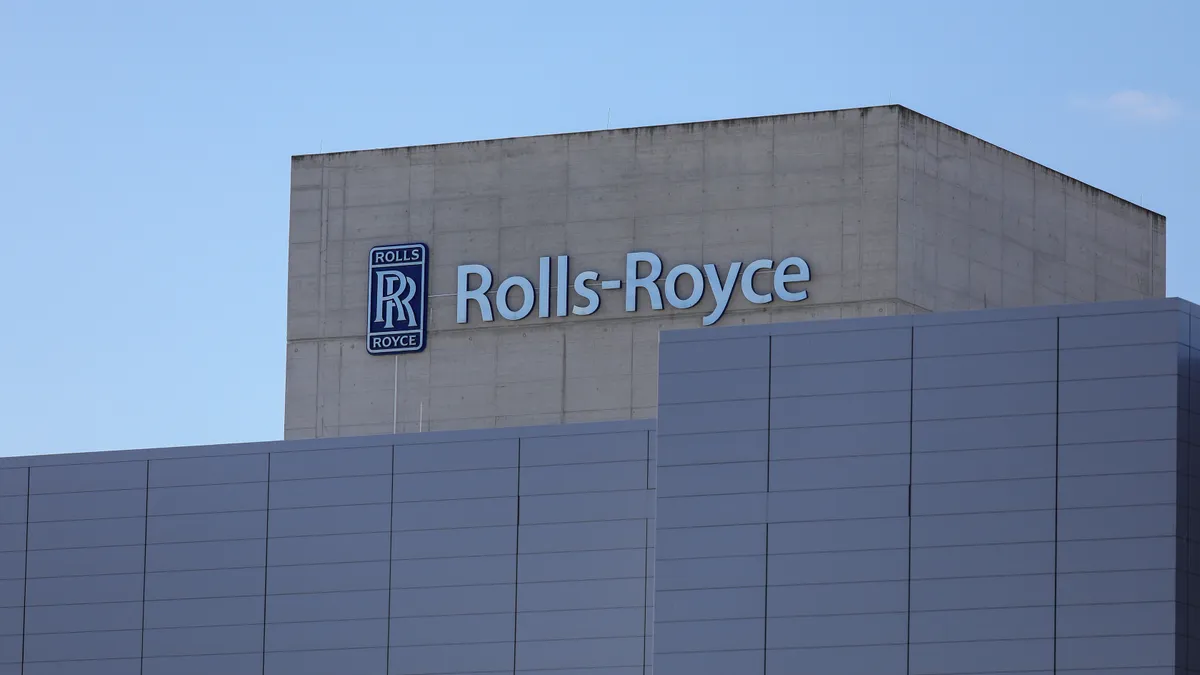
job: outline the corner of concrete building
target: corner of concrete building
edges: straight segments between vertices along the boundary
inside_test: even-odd
[[[900,107],[898,130],[898,280],[899,298],[931,311],[944,311],[1165,297],[1165,217],[911,110]]]

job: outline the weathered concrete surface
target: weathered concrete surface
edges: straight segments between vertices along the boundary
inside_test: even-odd
[[[622,277],[626,252],[655,251],[667,268],[680,263],[728,265],[730,261],[803,255],[813,270],[805,302],[752,305],[736,292],[719,326],[953,309],[1164,296],[1163,218],[904,109],[894,106],[713,122],[298,157],[293,159],[285,438],[299,438],[653,417],[657,400],[657,336],[660,329],[695,327],[712,308],[711,295],[691,309],[626,314],[617,296],[606,296],[594,315],[480,323],[475,309],[468,324],[455,323],[455,270],[462,263],[485,263],[499,280],[516,273],[537,280],[538,256],[571,255],[571,268]],[[418,241],[430,244],[430,333],[426,352],[398,357],[370,356],[364,348],[367,253],[372,246]]]

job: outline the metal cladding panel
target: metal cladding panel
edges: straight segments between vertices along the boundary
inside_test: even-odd
[[[215,672],[224,675],[262,675],[263,659],[261,654],[219,654],[217,655],[173,656],[165,657],[144,657],[141,663],[141,675],[210,675]]]
[[[20,673],[24,656],[26,636],[25,607],[28,603],[26,564],[27,560],[28,525],[26,515],[29,496],[29,470],[25,468],[0,468],[0,673],[11,672],[15,674]]]
[[[1193,505],[1191,388],[1200,382],[1188,310],[1121,305],[752,326],[664,340],[658,430],[653,422],[609,423],[56,457],[0,459],[0,673],[435,673],[772,673],[976,675],[1002,673],[1177,673],[1200,640],[1200,571],[1200,508]]]
[[[1200,547],[1187,545],[1200,519],[1188,506],[1193,485],[1182,439],[1190,428],[1191,366],[1192,309],[1177,303],[1163,306],[1066,307],[743,328],[675,335],[661,343],[662,361],[673,365],[660,384],[659,520],[657,533],[655,666],[659,673],[737,671],[961,675],[1006,672],[1154,672],[1180,662],[1175,649],[1199,623],[1172,603],[1185,585],[1180,570]],[[724,366],[718,349],[752,337],[769,342],[767,419],[749,415],[761,397],[697,392],[684,385],[694,382],[741,392],[764,366]],[[1083,643],[1105,636],[1133,650],[1085,658]],[[757,439],[754,455],[736,451],[721,438]],[[705,355],[690,377],[686,364],[691,354]]]

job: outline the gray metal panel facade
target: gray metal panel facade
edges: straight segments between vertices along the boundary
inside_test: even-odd
[[[934,675],[1000,673],[1161,674],[1189,672],[1192,562],[1189,474],[1192,305],[1165,301],[792,324],[664,334],[661,355],[655,660],[660,673],[723,674],[731,672]]]
[[[951,675],[1039,674],[1178,675],[1199,671],[1191,623],[1198,591],[1190,394],[1200,372],[1191,345],[1197,307],[1172,300],[772,325],[662,335],[659,421],[603,423],[0,459],[0,675],[244,674],[466,674],[686,675],[764,673]]]
[[[646,640],[653,589],[646,581],[653,564],[652,424],[626,422],[481,432],[467,432],[3,459],[0,463],[0,674],[179,675],[522,673],[529,672],[643,674],[651,651]]]

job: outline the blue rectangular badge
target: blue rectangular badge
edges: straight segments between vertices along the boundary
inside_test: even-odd
[[[428,248],[423,242],[410,244],[381,246],[370,249],[367,351],[372,354],[395,354],[420,352],[425,348],[427,331],[426,326],[428,291]]]

